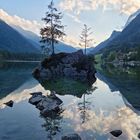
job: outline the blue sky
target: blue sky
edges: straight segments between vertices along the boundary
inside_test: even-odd
[[[124,3],[121,3],[121,0],[68,0],[54,0],[55,5],[64,13],[64,16],[63,21],[64,25],[67,25],[66,29],[65,29],[67,36],[66,42],[71,43],[76,45],[76,42],[78,45],[78,41],[81,30],[83,26],[83,24],[87,24],[88,26],[92,27],[93,33],[93,37],[96,43],[97,44],[102,41],[109,37],[113,30],[118,30],[122,29],[126,22],[129,15],[136,11],[139,7],[140,5],[139,0],[124,0]],[[41,24],[41,18],[44,16],[47,9],[47,5],[51,1],[47,0],[0,0],[0,9],[2,9],[11,16],[11,17],[15,15],[26,20],[33,21],[33,20]]]

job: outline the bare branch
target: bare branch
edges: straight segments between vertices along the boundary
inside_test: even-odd
[[[79,43],[80,46],[85,48],[85,55],[86,53],[86,52],[87,47],[91,46],[89,44],[94,40],[90,38],[90,35],[94,33],[90,31],[91,29],[91,27],[87,27],[86,23],[85,25],[84,23],[84,27],[81,33],[80,38],[80,42],[82,43]]]

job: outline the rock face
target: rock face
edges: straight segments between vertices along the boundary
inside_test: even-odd
[[[34,95],[29,99],[29,103],[34,104],[32,105],[36,105],[45,97],[41,95]]]
[[[30,103],[36,106],[36,109],[37,107],[40,111],[41,115],[46,116],[48,116],[53,115],[53,113],[58,112],[59,112],[60,108],[60,106],[62,103],[62,102],[53,92],[51,95],[47,96],[42,95],[42,93],[38,92],[40,93],[31,93],[32,97],[29,99],[29,103]]]
[[[78,134],[74,133],[75,134],[69,134],[65,136],[62,137],[62,140],[81,140],[81,138]]]
[[[39,80],[49,80],[57,77],[58,75],[59,77],[61,76],[69,78],[76,79],[74,80],[86,81],[93,77],[94,79],[95,72],[96,72],[93,65],[93,62],[90,61],[87,56],[84,55],[82,50],[79,50],[79,51],[72,53],[63,53],[55,54],[55,55],[50,57],[43,60],[40,67],[36,68],[33,73],[34,77],[38,79]]]
[[[120,130],[116,130],[109,132],[115,137],[119,137],[122,133],[122,131]]]

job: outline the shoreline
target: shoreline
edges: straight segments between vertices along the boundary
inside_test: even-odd
[[[42,61],[38,61],[26,60],[4,60],[0,61],[1,62],[8,62],[13,63],[11,62],[21,63],[19,62],[28,63],[33,62],[34,63],[38,63]]]

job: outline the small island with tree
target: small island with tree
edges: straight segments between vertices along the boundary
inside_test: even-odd
[[[92,79],[95,79],[95,75],[96,71],[94,67],[94,61],[87,55],[86,50],[90,43],[93,39],[89,38],[92,33],[91,31],[90,33],[91,28],[88,28],[86,24],[84,24],[84,28],[81,34],[80,39],[81,43],[80,44],[84,49],[84,54],[82,50],[81,50],[71,53],[60,53],[56,54],[55,51],[55,44],[57,44],[60,39],[65,35],[64,30],[65,25],[62,25],[62,20],[61,22],[62,16],[63,18],[61,11],[60,13],[56,7],[55,9],[54,3],[52,0],[51,2],[48,6],[48,10],[44,19],[42,20],[45,22],[45,26],[41,29],[40,35],[41,33],[41,39],[42,49],[45,54],[47,53],[47,54],[46,58],[42,61],[40,67],[36,68],[34,72],[33,73],[34,77],[38,79],[39,80],[50,80],[54,78],[62,76],[62,77],[73,78],[73,79],[83,81],[83,82],[92,81]]]

